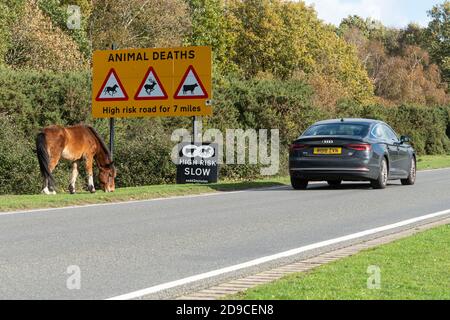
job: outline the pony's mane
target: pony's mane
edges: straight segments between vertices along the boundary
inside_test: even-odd
[[[94,128],[90,126],[86,126],[92,133],[96,138],[100,144],[100,145],[107,156],[109,161],[112,162],[111,160],[111,156],[110,152],[108,148],[101,137],[100,136]]]

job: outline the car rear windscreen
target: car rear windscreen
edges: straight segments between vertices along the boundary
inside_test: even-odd
[[[337,123],[333,123],[329,124],[323,124],[315,125],[306,130],[303,136],[352,136],[365,137],[368,133],[369,129],[369,125],[363,124],[338,123]]]

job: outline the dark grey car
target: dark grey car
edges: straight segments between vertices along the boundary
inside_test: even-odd
[[[344,181],[370,181],[373,188],[382,189],[386,187],[388,180],[401,180],[402,185],[414,185],[416,177],[416,153],[409,143],[409,139],[406,135],[399,137],[391,127],[382,121],[363,119],[338,119],[318,122],[307,129],[300,138],[293,142],[290,148],[289,165],[292,187],[296,189],[306,189],[309,181],[327,181],[330,186],[338,186]]]

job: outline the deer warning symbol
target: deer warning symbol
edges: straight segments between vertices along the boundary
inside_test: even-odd
[[[163,100],[169,98],[164,88],[153,67],[149,67],[149,68],[135,95],[135,100]]]
[[[199,99],[208,98],[208,94],[193,66],[191,64],[186,71],[176,91],[175,92],[174,99]]]
[[[111,69],[108,74],[96,97],[96,101],[121,101],[128,100],[128,96],[117,74],[114,69]]]

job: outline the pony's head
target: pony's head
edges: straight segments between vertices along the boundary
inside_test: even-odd
[[[111,162],[112,163],[106,165],[99,168],[99,177],[100,185],[101,189],[105,192],[114,192],[115,188],[116,169],[115,168],[113,163]]]

